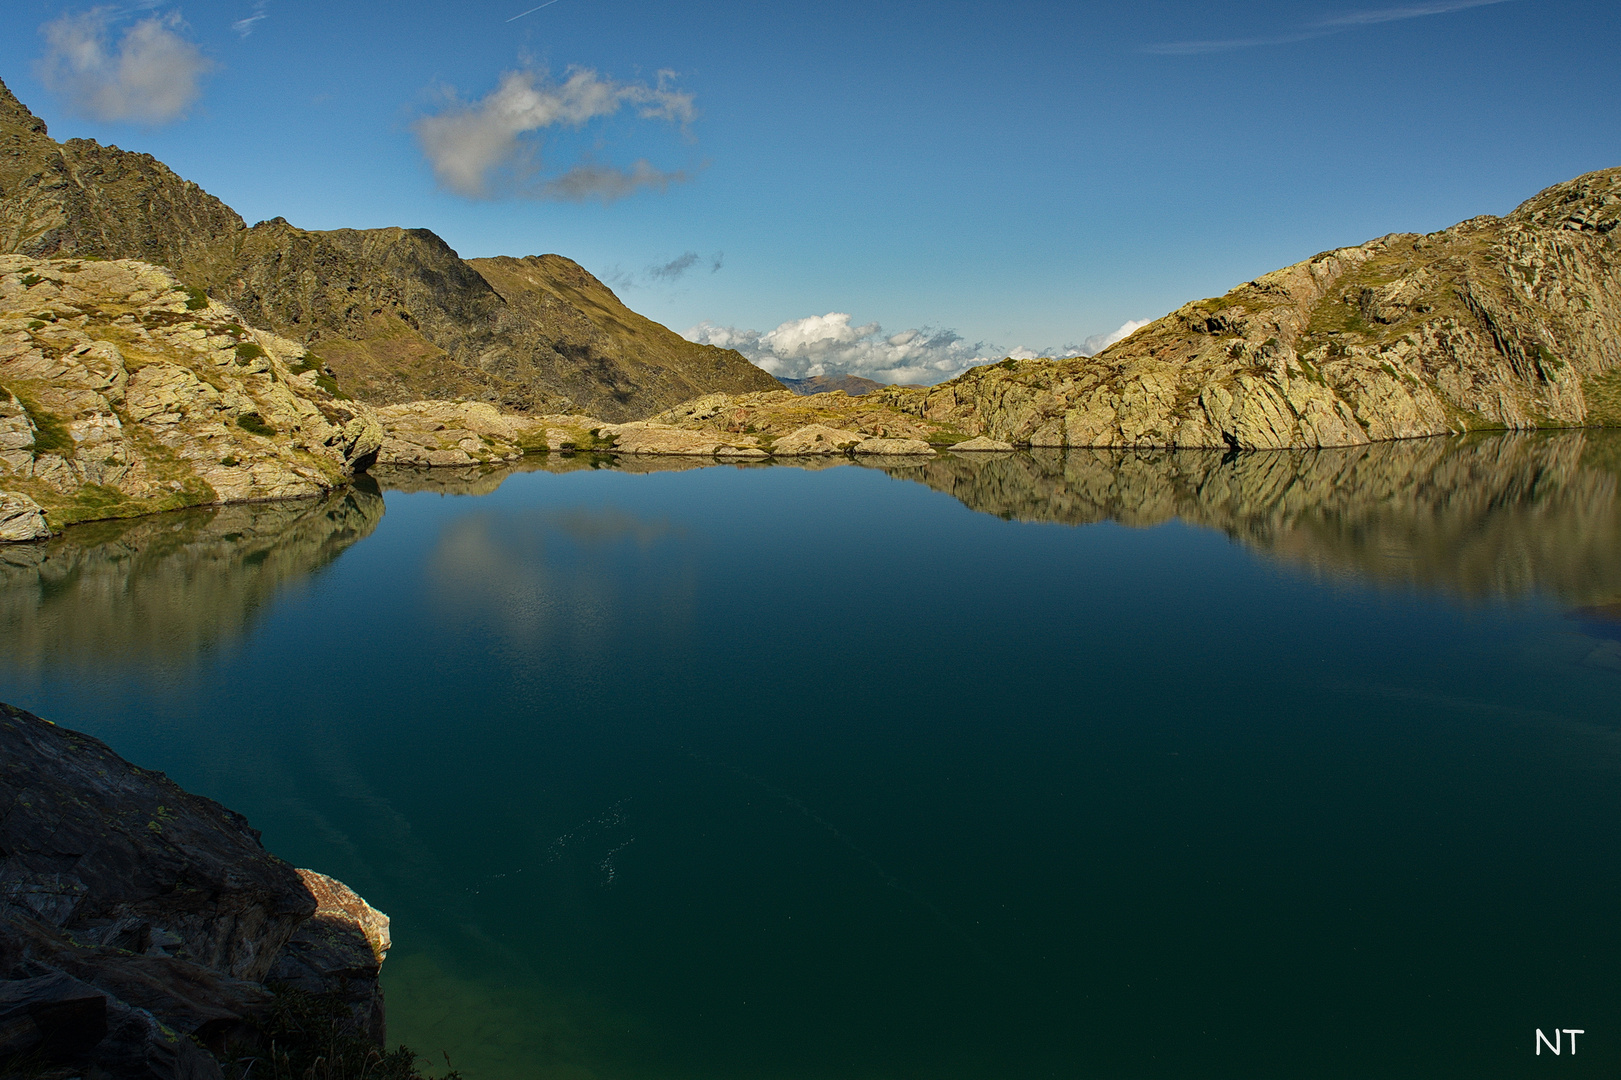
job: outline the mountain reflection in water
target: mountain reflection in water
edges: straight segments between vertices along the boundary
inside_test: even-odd
[[[15,672],[67,665],[98,667],[112,661],[133,661],[161,665],[180,663],[241,637],[254,615],[279,592],[330,563],[347,548],[370,534],[384,514],[383,500],[377,493],[351,489],[319,499],[233,505],[78,526],[45,543],[0,546],[0,622],[6,644],[0,652],[0,665]]]
[[[1577,431],[1527,435],[1492,435],[1377,443],[1359,447],[1237,453],[1197,450],[1041,450],[1013,453],[946,454],[931,458],[804,459],[790,464],[796,468],[871,467],[950,495],[971,509],[1010,520],[1083,525],[1111,521],[1132,527],[1150,527],[1175,520],[1221,531],[1257,553],[1307,566],[1319,574],[1434,589],[1472,598],[1512,597],[1538,593],[1566,604],[1595,607],[1621,599],[1621,505],[1616,498],[1621,466],[1621,432]],[[604,456],[532,458],[513,467],[460,470],[391,470],[377,477],[385,489],[474,495],[491,493],[514,471],[566,472],[595,467],[637,472],[769,467],[757,464],[717,465],[708,459]]]
[[[1477,598],[1540,595],[1581,610],[1586,622],[1615,623],[1621,613],[1621,432],[1566,432],[1403,441],[1350,448],[1229,454],[1214,451],[1038,450],[1008,454],[945,454],[929,459],[803,460],[795,468],[869,467],[950,495],[973,510],[1011,520],[1081,525],[1110,521],[1143,528],[1175,520],[1220,531],[1257,553],[1318,572]],[[74,527],[48,543],[0,546],[0,618],[7,644],[0,663],[15,671],[125,659],[174,664],[238,638],[263,604],[371,534],[384,513],[382,496],[352,488],[320,500],[226,506]],[[440,565],[448,594],[499,592],[516,622],[533,618],[559,584],[541,587],[546,562],[510,548],[531,546],[560,522],[532,522],[537,531],[472,519],[451,532]],[[710,459],[550,455],[496,468],[377,471],[383,490],[490,495],[514,472],[566,473],[594,469],[641,473],[773,466],[716,464]],[[563,590],[577,595],[564,607],[589,608],[590,581],[582,577]]]

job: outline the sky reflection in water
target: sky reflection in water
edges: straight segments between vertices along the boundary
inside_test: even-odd
[[[1279,454],[1057,452],[818,468],[597,468],[586,458],[528,462],[529,472],[381,476],[388,493],[350,491],[318,503],[228,508],[92,528],[0,555],[1,698],[106,739],[123,754],[247,813],[274,851],[347,880],[397,920],[387,979],[393,1037],[449,1054],[470,1077],[1509,1076],[1530,1071],[1533,1028],[1584,1027],[1591,1033],[1564,1071],[1595,1076],[1621,1059],[1616,798],[1621,789],[1613,703],[1621,674],[1620,440],[1583,433]]]

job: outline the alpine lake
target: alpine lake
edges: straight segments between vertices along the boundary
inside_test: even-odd
[[[1613,1076],[1621,1056],[1621,431],[1478,436],[1284,453],[1057,451],[761,466],[550,455],[500,470],[385,472],[320,501],[234,506],[77,527],[44,544],[0,547],[0,699],[105,740],[122,755],[245,814],[280,857],[339,877],[392,917],[395,948],[383,969],[391,1037],[471,1080],[1008,1080],[1069,1078]],[[1582,1031],[1576,1051],[1534,1053],[1537,1029]]]

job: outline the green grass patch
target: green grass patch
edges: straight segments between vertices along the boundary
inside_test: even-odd
[[[240,343],[234,348],[238,364],[245,366],[256,359],[263,358],[266,354],[263,348],[256,343],[251,341]]]
[[[253,434],[263,437],[270,437],[277,433],[275,428],[266,422],[257,411],[240,414],[235,421],[238,427]]]
[[[60,417],[40,406],[36,400],[23,391],[11,389],[11,393],[18,399],[35,428],[34,441],[34,453],[56,453],[65,457],[73,455],[76,445],[65,423]]]
[[[30,321],[27,325],[27,329],[30,331],[36,331],[41,329],[47,325],[44,321],[36,319]]]
[[[28,273],[20,279],[22,285],[26,288],[31,288],[45,280],[40,275],[33,273]]]
[[[187,294],[186,308],[192,311],[208,309],[210,301],[205,290],[195,287],[181,287]]]
[[[1598,376],[1583,380],[1583,390],[1588,410],[1586,420],[1588,424],[1610,427],[1621,427],[1621,368],[1617,368]]]

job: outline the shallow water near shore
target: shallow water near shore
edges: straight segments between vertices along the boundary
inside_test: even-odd
[[[119,753],[247,814],[274,853],[346,880],[394,919],[395,951],[384,967],[391,1035],[476,1079],[1516,1076],[1548,1071],[1533,1031],[1583,1029],[1578,1053],[1555,1062],[1565,1076],[1611,1075],[1621,1063],[1621,713],[1621,433],[1579,432],[1272,454],[1053,452],[794,468],[536,458],[509,472],[398,473],[319,502],[220,508],[82,528],[47,544],[0,550],[0,699],[107,740]]]

